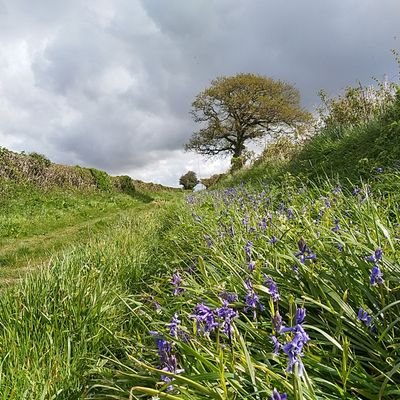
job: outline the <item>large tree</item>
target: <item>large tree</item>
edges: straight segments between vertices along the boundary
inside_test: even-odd
[[[251,140],[256,140],[274,132],[287,132],[292,128],[307,121],[310,114],[300,107],[300,96],[298,90],[291,85],[287,83],[267,77],[254,74],[246,74],[242,73],[237,75],[228,77],[220,77],[212,81],[210,86],[196,96],[192,104],[191,114],[195,122],[201,123],[200,131],[194,132],[189,142],[185,146],[185,150],[194,151],[205,156],[227,155],[231,154],[235,158],[240,157],[245,149],[245,143]]]

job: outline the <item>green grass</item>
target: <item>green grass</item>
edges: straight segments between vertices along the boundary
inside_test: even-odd
[[[116,193],[107,193],[95,191],[70,191],[54,190],[44,191],[32,186],[23,186],[9,183],[3,185],[2,190],[0,222],[0,283],[13,283],[28,271],[35,268],[40,264],[45,263],[55,254],[66,247],[79,243],[84,243],[97,234],[107,230],[110,224],[121,215],[148,202],[149,197],[139,193],[132,196]]]
[[[289,394],[289,399],[397,399],[400,393],[398,357],[400,334],[398,323],[400,304],[398,208],[391,198],[363,187],[359,195],[354,196],[349,192],[332,193],[334,187],[309,184],[294,179],[278,186],[272,185],[261,190],[247,187],[198,195],[186,206],[177,207],[176,214],[179,222],[164,239],[166,249],[163,257],[165,270],[148,280],[140,292],[128,300],[131,310],[129,328],[131,340],[127,339],[125,355],[118,354],[107,357],[109,361],[96,369],[97,375],[90,397],[124,399],[154,395],[164,398],[194,399],[203,398],[228,399],[268,399],[274,387]],[[273,318],[278,309],[286,326],[292,326],[296,307],[308,310],[304,328],[312,339],[305,346],[302,360],[306,372],[301,379],[286,371],[288,357],[281,351],[279,355],[273,354],[272,335],[277,335],[282,343],[290,342],[292,334],[278,335],[273,324]],[[197,303],[202,303],[215,310],[223,304],[220,295],[224,292],[235,293],[239,298],[228,305],[239,315],[234,320],[231,340],[221,328],[208,335],[197,333],[193,317]],[[172,347],[171,353],[176,357],[178,374],[170,374],[174,378],[172,391],[161,380],[160,362],[150,330],[157,331]],[[380,265],[384,278],[384,284],[371,286],[369,281],[372,264],[365,259],[379,247],[383,248],[384,257]],[[245,310],[246,279],[252,280],[254,289],[265,309]],[[301,237],[317,256],[316,261],[309,260],[302,264],[296,255]],[[278,285],[281,301],[272,302],[263,274],[272,278]],[[372,316],[373,331],[356,318],[360,306]],[[168,326],[175,312],[180,321],[181,335],[171,336]],[[175,297],[171,283],[172,274],[180,273],[182,293]],[[255,272],[249,272],[244,246],[252,240],[251,260],[255,262]],[[336,222],[340,225],[339,232],[331,231]],[[272,236],[279,238],[276,244],[269,243]],[[265,227],[259,226],[264,217],[268,221]],[[289,207],[294,217],[288,217]]]

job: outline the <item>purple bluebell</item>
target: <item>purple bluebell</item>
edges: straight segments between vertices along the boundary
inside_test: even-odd
[[[177,361],[176,357],[172,352],[172,347],[171,343],[167,342],[159,333],[154,331],[150,331],[150,334],[154,336],[160,360],[160,369],[167,372],[171,372],[177,374],[183,372],[183,370],[177,368]],[[173,379],[166,375],[162,375],[161,378],[165,383],[170,383]],[[172,385],[167,389],[172,391]]]
[[[372,255],[366,257],[366,260],[373,263],[377,263],[381,261],[383,253],[382,249],[381,248],[377,248]]]
[[[179,320],[178,315],[179,314],[175,313],[170,323],[166,325],[169,329],[170,331],[170,335],[176,338],[178,337],[178,335],[179,325],[181,321]]]
[[[372,285],[379,284],[379,285],[383,284],[383,275],[380,269],[377,265],[374,265],[371,271],[370,278],[370,284]]]
[[[172,276],[172,278],[170,283],[174,286],[173,295],[176,296],[180,295],[184,290],[184,289],[180,287],[180,285],[182,281],[182,279],[179,273],[180,272],[175,272]]]
[[[298,364],[298,375],[301,377],[303,373],[303,364],[300,357],[303,355],[303,351],[304,343],[300,334],[296,333],[291,341],[287,343],[283,346],[283,350],[285,354],[289,357],[287,371],[292,373],[295,365]]]
[[[296,311],[296,315],[295,322],[296,320],[296,325],[301,324],[303,324],[305,319],[306,313],[306,309],[304,308],[297,308]]]
[[[336,187],[332,189],[332,193],[336,195],[341,193],[342,191],[340,186],[336,186]]]
[[[276,283],[272,278],[266,275],[265,274],[265,279],[266,279],[264,284],[268,289],[269,294],[270,294],[273,301],[276,302],[280,300],[280,297],[277,284]]]
[[[288,219],[292,219],[294,216],[293,210],[290,208],[288,208],[286,212],[287,212],[287,217]]]
[[[280,394],[276,389],[274,389],[270,398],[270,400],[287,400],[287,394],[285,393]]]
[[[277,240],[276,236],[273,235],[269,240],[269,243],[274,244],[278,242],[278,238]]]
[[[255,261],[249,261],[247,267],[248,265],[248,269],[251,273],[252,272],[255,270],[256,266],[256,265]]]
[[[356,196],[360,194],[361,193],[361,189],[359,187],[355,186],[354,188],[353,186],[352,195],[355,196]]]
[[[337,219],[335,219],[334,223],[335,223],[334,227],[331,230],[336,233],[340,231],[340,229],[339,220]]]
[[[229,303],[233,303],[238,301],[238,295],[235,293],[231,293],[223,291],[219,296],[221,299],[225,300]]]
[[[260,224],[258,224],[261,229],[264,230],[267,228],[268,224],[267,218],[265,217],[263,217],[261,221],[258,223]]]
[[[233,331],[232,320],[238,316],[237,312],[233,309],[229,307],[228,301],[224,301],[222,307],[216,309],[216,314],[218,317],[222,319],[222,323],[221,327],[223,332],[230,338],[232,334]]]
[[[283,323],[282,318],[278,311],[277,310],[272,320],[273,326],[276,334],[277,333],[281,333],[282,327],[283,327]]]
[[[316,254],[311,251],[308,247],[304,239],[303,238],[299,240],[298,245],[299,252],[297,252],[294,256],[299,258],[300,263],[304,264],[305,260],[316,259]]]
[[[383,173],[383,168],[382,167],[378,167],[374,170],[378,173]]]
[[[246,255],[246,258],[249,262],[251,259],[251,251],[253,244],[253,242],[249,240],[244,247]]]
[[[282,345],[279,341],[275,335],[271,336],[272,344],[273,342],[274,348],[273,353],[277,355],[282,347]]]
[[[329,199],[327,198],[323,198],[324,202],[326,208],[331,208],[331,203]]]
[[[256,313],[257,307],[261,313],[264,309],[264,306],[260,303],[259,296],[254,292],[251,280],[247,279],[245,282],[247,289],[247,293],[245,297],[245,303],[246,305],[244,309],[245,312],[252,311],[253,313],[253,318],[256,318]]]
[[[364,310],[360,307],[358,311],[358,313],[357,318],[367,326],[370,326],[372,321],[372,317]]]
[[[303,364],[300,358],[303,354],[303,350],[304,346],[310,339],[308,335],[305,331],[303,327],[304,320],[306,315],[306,310],[303,308],[296,309],[296,314],[295,321],[296,325],[292,327],[283,327],[280,329],[280,333],[293,333],[292,340],[286,343],[282,348],[285,354],[289,357],[288,364],[287,372],[293,372],[293,369],[296,364],[298,365],[298,372],[299,376],[302,376],[303,370]]]
[[[200,302],[195,308],[193,314],[189,317],[196,320],[197,332],[203,332],[205,333],[214,331],[218,326],[218,324],[215,319],[215,315],[213,311],[207,306]]]

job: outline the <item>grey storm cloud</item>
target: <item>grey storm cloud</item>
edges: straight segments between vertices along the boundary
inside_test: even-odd
[[[392,80],[398,79],[398,69],[390,50],[400,47],[400,3],[396,0],[306,0],[302,1],[182,0],[111,0],[81,1],[43,0],[34,4],[28,0],[0,0],[0,144],[16,150],[38,151],[59,162],[94,166],[115,173],[135,173],[169,184],[177,181],[183,168],[192,167],[196,162],[180,150],[195,128],[189,114],[193,97],[216,77],[241,72],[255,72],[293,83],[300,90],[304,106],[311,110],[318,101],[317,92],[323,88],[334,95],[347,85],[369,84],[373,77],[381,79],[386,75]]]

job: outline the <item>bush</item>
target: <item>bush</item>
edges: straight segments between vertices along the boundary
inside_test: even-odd
[[[179,182],[180,185],[183,185],[184,189],[187,190],[192,190],[199,182],[199,180],[198,180],[195,172],[193,171],[188,171],[186,174],[181,176]]]
[[[96,187],[100,190],[108,192],[112,191],[112,184],[110,176],[105,172],[94,168],[89,169],[92,175],[95,180]]]

